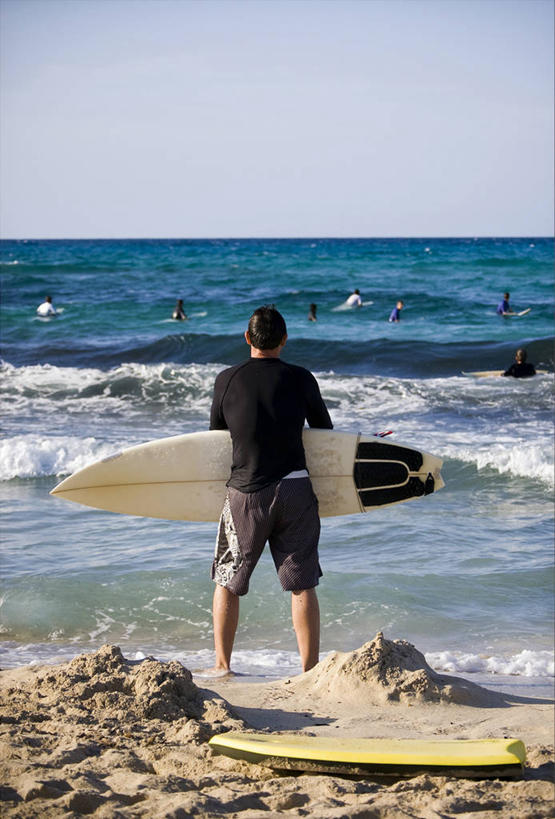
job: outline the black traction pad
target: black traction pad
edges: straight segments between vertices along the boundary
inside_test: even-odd
[[[384,461],[389,460],[404,462],[407,466],[409,471],[416,472],[420,471],[423,463],[423,457],[421,453],[412,449],[392,444],[382,444],[375,442],[360,442],[357,448],[356,459]]]
[[[434,481],[433,476],[429,475],[426,482],[417,477],[411,477],[405,485],[398,487],[394,487],[387,489],[365,490],[359,490],[359,494],[361,502],[365,507],[380,506],[391,504],[412,498],[421,496],[433,492]]]
[[[389,444],[385,445],[373,442],[363,442],[358,445],[353,475],[362,505],[366,507],[381,506],[428,494],[434,491],[434,478],[430,473],[425,481],[415,476],[410,477],[408,473],[420,471],[423,463],[423,457],[420,452],[404,447]]]
[[[361,462],[355,461],[354,472],[354,478],[357,489],[362,490],[369,488],[386,487],[405,484],[409,476],[409,471],[406,464],[393,461],[383,461]]]

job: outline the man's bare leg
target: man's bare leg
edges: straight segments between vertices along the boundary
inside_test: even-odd
[[[320,622],[319,604],[315,588],[292,592],[292,619],[298,645],[303,671],[308,671],[319,662]]]
[[[239,615],[239,597],[223,586],[216,585],[213,600],[213,621],[215,650],[216,654],[215,669],[221,671],[229,671],[234,641]]]

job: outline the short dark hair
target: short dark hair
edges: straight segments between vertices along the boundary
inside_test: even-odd
[[[256,309],[249,320],[248,328],[251,344],[257,349],[263,350],[274,349],[279,346],[287,332],[285,320],[276,308],[272,305],[265,305]]]

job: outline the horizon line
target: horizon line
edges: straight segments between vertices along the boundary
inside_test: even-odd
[[[369,236],[361,235],[343,236],[325,235],[317,236],[313,235],[299,236],[216,236],[83,236],[62,236],[48,237],[40,236],[0,237],[0,242],[9,241],[155,241],[159,240],[168,241],[246,241],[339,240],[383,240],[400,239],[431,240],[454,239],[555,239],[555,235],[531,234],[454,234],[450,235],[381,235]]]

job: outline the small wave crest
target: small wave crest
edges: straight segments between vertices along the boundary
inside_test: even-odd
[[[35,434],[29,434],[0,440],[0,480],[4,481],[16,478],[32,478],[72,473],[91,463],[114,453],[114,446],[100,442],[94,438],[85,438],[58,436],[46,438]]]
[[[3,384],[2,399],[2,409],[5,416],[27,409],[53,412],[62,410],[71,414],[85,407],[89,412],[95,403],[107,410],[110,403],[162,406],[185,406],[190,410],[198,404],[198,408],[207,411],[215,377],[221,367],[215,366],[156,364],[152,365],[132,363],[122,365],[107,371],[91,368],[60,367],[46,364],[17,367],[4,363],[0,369]]]
[[[514,360],[515,342],[492,342],[442,343],[419,340],[394,340],[386,337],[361,340],[360,330],[356,338],[343,333],[340,338],[312,338],[292,337],[288,342],[285,360],[304,366],[313,371],[332,370],[339,373],[359,376],[372,375],[426,378],[456,376],[463,371],[503,369]],[[142,343],[127,339],[118,344],[83,345],[79,337],[65,345],[44,343],[42,338],[40,346],[21,344],[19,340],[4,344],[5,359],[16,365],[48,364],[60,366],[107,369],[119,367],[122,363],[163,364],[168,366],[234,364],[245,359],[247,352],[241,333],[227,334],[210,334],[185,331]],[[531,340],[527,343],[528,359],[537,366],[552,371],[554,364],[551,338]]]
[[[451,673],[485,673],[529,677],[553,677],[555,673],[554,652],[545,650],[537,651],[526,649],[508,657],[496,656],[486,656],[479,654],[445,651],[426,654],[426,661],[436,670]]]
[[[538,480],[552,487],[555,483],[555,479],[552,454],[552,449],[543,443],[531,443],[532,438],[513,441],[509,437],[502,443],[488,441],[478,444],[458,446],[450,444],[444,447],[441,453],[444,457],[450,457],[469,463],[475,464],[478,470],[491,469],[503,474]]]

